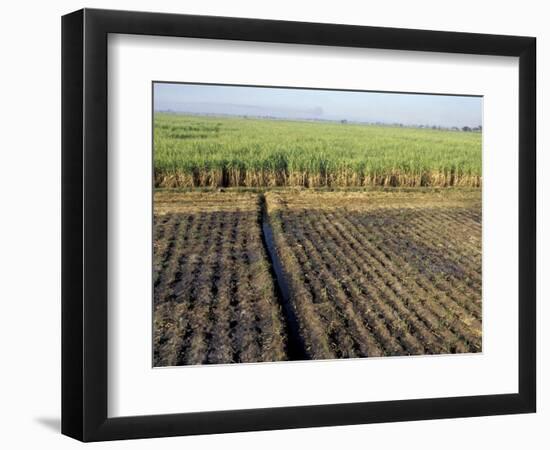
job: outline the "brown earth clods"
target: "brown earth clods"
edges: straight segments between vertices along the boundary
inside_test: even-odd
[[[157,195],[155,199],[153,264],[154,306],[154,366],[165,366],[219,363],[277,361],[286,360],[285,335],[280,306],[277,302],[269,264],[262,242],[258,195],[193,194],[180,195],[175,203],[172,194]],[[225,205],[224,200],[229,198],[230,202]]]
[[[287,191],[265,193],[267,216],[274,235],[274,244],[290,293],[289,304],[296,316],[305,359],[322,359],[481,352],[482,346],[481,264],[481,191],[477,189],[347,192]],[[287,323],[262,240],[260,194],[245,192],[203,192],[173,193],[160,191],[155,194],[154,260],[154,366],[216,363],[279,361],[289,359]]]

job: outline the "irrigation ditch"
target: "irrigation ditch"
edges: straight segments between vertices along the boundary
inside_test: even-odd
[[[272,228],[269,219],[265,197],[263,193],[260,196],[262,241],[267,255],[269,259],[271,275],[274,282],[275,290],[275,294],[280,305],[281,305],[287,333],[287,355],[289,360],[307,360],[311,359],[308,355],[304,341],[300,333],[299,326],[299,322],[292,304],[290,290],[282,264],[279,258],[274,240]]]

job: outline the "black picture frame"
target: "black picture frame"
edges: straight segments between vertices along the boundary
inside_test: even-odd
[[[91,441],[357,424],[536,412],[536,78],[536,38],[526,37],[401,29],[234,18],[84,9],[62,17],[62,433],[83,441]],[[107,235],[107,37],[109,33],[167,36],[401,50],[511,56],[519,57],[519,292],[519,393],[495,395],[289,407],[107,418]]]

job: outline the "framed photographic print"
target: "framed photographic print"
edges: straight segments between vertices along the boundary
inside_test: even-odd
[[[84,441],[92,441],[535,412],[536,399],[535,284],[535,135],[535,38],[248,19],[83,9],[62,19],[62,241],[62,433]]]

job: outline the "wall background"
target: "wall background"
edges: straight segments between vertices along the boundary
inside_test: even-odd
[[[2,69],[0,73],[0,121],[2,125],[0,176],[2,215],[0,222],[0,294],[2,313],[0,317],[0,341],[2,360],[0,391],[1,444],[5,448],[74,448],[82,445],[59,434],[60,402],[60,62],[60,16],[84,6],[88,7],[326,22],[536,36],[538,40],[539,259],[539,280],[545,276],[549,238],[540,232],[549,221],[547,208],[543,208],[543,199],[548,198],[549,183],[542,181],[543,169],[550,170],[550,158],[541,150],[550,137],[550,131],[545,126],[544,108],[550,106],[550,32],[544,3],[531,0],[478,2],[469,0],[458,2],[417,1],[357,2],[342,0],[335,2],[280,0],[276,2],[206,0],[190,3],[166,1],[121,0],[105,1],[88,0],[47,2],[27,1],[11,2],[4,6],[0,20]],[[550,330],[542,326],[550,319],[548,306],[542,301],[550,286],[548,281],[539,281],[538,335],[539,411],[536,415],[509,416],[250,433],[93,444],[95,448],[178,448],[182,446],[197,448],[294,448],[304,446],[327,449],[347,445],[368,445],[373,447],[439,449],[488,448],[511,449],[521,447],[537,449],[548,448],[550,438],[546,429],[550,418],[550,392],[540,381],[550,375],[549,354],[543,355],[550,342]]]

